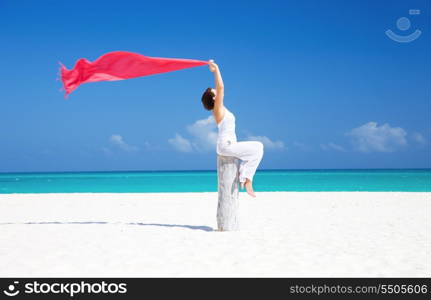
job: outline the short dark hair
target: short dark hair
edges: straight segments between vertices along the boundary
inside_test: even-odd
[[[214,107],[214,101],[213,97],[215,96],[213,92],[211,87],[208,87],[203,94],[201,99],[204,107],[208,110],[212,110]]]

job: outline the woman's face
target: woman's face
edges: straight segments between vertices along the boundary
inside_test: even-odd
[[[216,94],[217,96],[216,89],[211,89],[212,92],[215,96],[212,98],[215,99]]]

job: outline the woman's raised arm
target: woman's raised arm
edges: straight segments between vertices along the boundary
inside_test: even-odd
[[[223,109],[224,88],[223,80],[218,66],[213,60],[209,60],[209,65],[210,71],[214,73],[216,89],[216,95],[214,104],[214,108],[215,112],[219,111],[221,112],[222,107]]]

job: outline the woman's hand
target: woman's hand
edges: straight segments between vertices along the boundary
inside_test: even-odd
[[[218,68],[218,65],[214,62],[215,61],[211,59],[210,61],[209,59],[209,68],[211,72],[215,72]]]

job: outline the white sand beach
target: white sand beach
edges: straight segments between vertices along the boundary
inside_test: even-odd
[[[381,192],[258,192],[255,200],[240,192],[241,230],[237,232],[218,232],[216,220],[217,193],[103,194],[24,194],[0,195],[0,277],[234,277],[431,277],[431,193]]]

